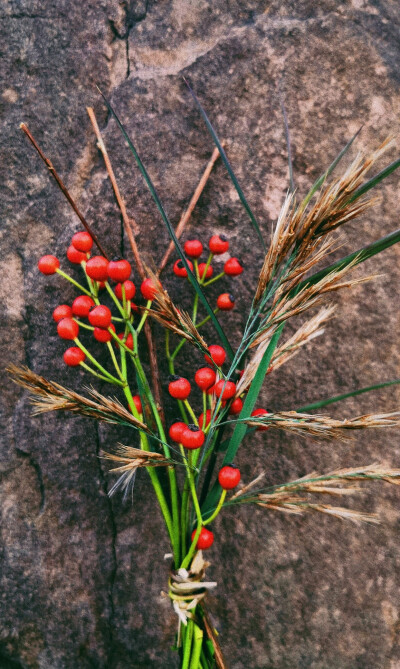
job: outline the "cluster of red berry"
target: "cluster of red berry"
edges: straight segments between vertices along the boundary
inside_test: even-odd
[[[211,263],[214,256],[223,254],[227,252],[229,248],[229,242],[225,235],[212,235],[209,241],[209,257],[207,262],[197,263],[203,252],[203,245],[200,240],[196,239],[187,240],[184,245],[184,250],[187,257],[186,259],[190,270],[195,272],[198,280],[201,284],[206,285],[217,280],[223,276],[239,276],[243,271],[243,265],[238,258],[234,257],[229,258],[224,264],[223,272],[212,279],[214,273],[214,269]],[[233,310],[235,303],[235,297],[230,293],[221,293],[217,299],[217,310],[228,311]],[[173,271],[175,275],[182,278],[186,278],[188,274],[182,260],[178,259],[173,266]]]
[[[76,297],[71,306],[66,304],[58,305],[53,312],[53,318],[57,325],[57,332],[62,339],[73,340],[76,346],[67,349],[63,357],[66,364],[72,367],[81,365],[93,373],[97,373],[85,364],[86,356],[108,377],[101,376],[110,381],[112,377],[98,363],[78,339],[80,325],[91,331],[96,340],[110,345],[111,341],[129,351],[134,349],[133,335],[126,326],[124,332],[117,334],[113,321],[131,322],[132,311],[139,311],[133,300],[136,294],[136,287],[130,279],[132,270],[129,261],[117,258],[110,261],[102,255],[91,255],[93,240],[88,232],[82,231],[75,234],[67,251],[67,257],[70,262],[81,265],[87,279],[89,291],[60,269],[60,261],[54,255],[45,255],[38,261],[38,268],[45,275],[59,274],[80,288],[83,294]],[[224,377],[220,370],[226,359],[225,349],[218,345],[211,345],[205,359],[208,366],[199,367],[193,379],[204,396],[204,410],[197,419],[188,401],[192,386],[188,379],[174,375],[170,380],[168,388],[170,395],[178,400],[183,401],[191,415],[193,422],[175,421],[170,427],[169,436],[172,441],[191,451],[202,447],[212,419],[216,421],[222,411],[232,415],[241,413],[244,401],[238,396],[236,383]],[[228,252],[229,242],[224,235],[213,235],[209,241],[209,256],[206,263],[197,263],[203,251],[203,245],[197,238],[185,241],[184,248],[190,269],[195,272],[200,283],[206,286],[225,275],[236,276],[243,272],[243,266],[237,258],[231,257],[225,262],[223,273],[213,278],[214,270],[211,264],[213,257]],[[223,466],[217,478],[224,492],[237,486],[240,480],[240,471],[234,464]],[[99,291],[106,289],[111,296],[124,318],[114,318],[110,309],[98,299]],[[153,300],[158,289],[153,280],[149,278],[143,281],[140,288],[142,296],[148,303]],[[212,532],[202,526],[196,547],[204,549],[210,547],[214,539]],[[235,299],[230,293],[222,293],[217,300],[217,309],[230,310],[234,305]],[[187,277],[187,272],[181,261],[177,260],[172,268],[176,276]],[[132,397],[134,409],[141,417],[143,413],[140,395],[136,395]],[[258,416],[268,413],[265,409],[255,409],[251,415]],[[210,396],[211,409],[206,409],[206,396]],[[266,430],[266,426],[259,426],[257,430]],[[115,287],[110,287],[110,280],[116,283]],[[81,322],[87,317],[89,324]]]

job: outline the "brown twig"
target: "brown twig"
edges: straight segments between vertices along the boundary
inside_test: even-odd
[[[213,167],[220,154],[218,149],[215,148],[209,161],[203,173],[196,189],[189,203],[188,207],[182,215],[175,232],[177,238],[179,239],[183,232],[200,197],[211,173]],[[168,261],[170,256],[174,249],[174,242],[171,241],[160,264],[158,271],[158,276],[163,271]],[[221,146],[225,146],[223,142]]]
[[[216,664],[218,669],[228,669],[224,659],[221,648],[218,642],[215,634],[214,629],[210,620],[208,612],[203,604],[203,618],[202,618],[205,629],[208,639],[212,642],[213,646]]]
[[[76,204],[72,198],[68,190],[56,171],[52,163],[44,154],[38,145],[25,123],[21,123],[20,128],[26,135],[36,150],[43,161],[59,187],[83,225],[92,237],[95,243],[104,257],[108,257],[101,245],[97,237],[93,231],[90,225],[79,210]]]
[[[128,237],[137,268],[142,280],[146,279],[146,273],[135,239],[132,228],[137,230],[138,226],[135,220],[128,216],[126,208],[118,186],[116,180],[115,176],[95,115],[93,108],[87,107],[87,111],[97,139],[98,147],[102,154],[121,214],[123,220],[124,228]],[[160,411],[160,414],[163,425],[165,426],[165,416],[162,401],[161,386],[159,370],[156,352],[152,335],[150,323],[146,320],[144,328],[149,354],[149,359],[153,390],[156,402]]]

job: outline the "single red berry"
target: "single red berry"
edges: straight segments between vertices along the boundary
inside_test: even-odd
[[[131,350],[133,350],[133,337],[131,333],[128,333],[128,334],[125,340],[125,335],[124,333],[120,333],[119,332],[118,337],[125,345],[127,347]]]
[[[71,242],[72,246],[78,251],[86,253],[90,251],[93,245],[93,240],[90,234],[86,231],[80,231],[73,235]]]
[[[197,239],[193,239],[191,240],[187,240],[184,245],[184,250],[187,255],[192,258],[196,258],[200,257],[203,251],[203,244]]]
[[[234,399],[230,405],[229,410],[229,414],[233,415],[240,414],[241,411],[243,407],[243,401],[242,399],[238,397],[239,398]]]
[[[227,311],[231,310],[234,308],[235,304],[235,298],[232,294],[226,293],[222,293],[217,299],[217,306],[220,310]]]
[[[122,288],[123,284],[125,291],[125,296],[127,300],[132,300],[136,293],[136,288],[133,282],[128,280],[121,283],[119,283],[115,286],[114,291],[119,300],[123,300]]]
[[[219,483],[224,490],[230,490],[236,487],[240,481],[241,475],[239,470],[234,464],[230,464],[221,468],[218,474],[218,479]]]
[[[206,362],[212,364],[213,361],[217,366],[221,366],[225,362],[226,356],[226,352],[221,346],[217,345],[210,345],[209,350],[210,356],[206,354],[204,355]]]
[[[218,398],[219,396],[224,400],[230,399],[235,396],[236,390],[236,384],[231,381],[226,381],[222,379],[216,383],[214,388],[214,392]]]
[[[68,339],[72,340],[76,339],[79,333],[79,326],[75,321],[70,318],[66,317],[59,321],[57,325],[57,331],[59,336],[63,339]]]
[[[114,259],[109,262],[107,270],[109,278],[115,281],[119,282],[123,282],[129,279],[131,272],[131,265],[127,260],[123,259]]]
[[[73,245],[70,245],[68,249],[67,250],[67,254],[66,254],[69,261],[74,264],[82,264],[80,263],[87,260],[86,254],[77,250]]]
[[[71,318],[72,316],[72,311],[71,306],[63,304],[65,305],[60,305],[55,308],[53,312],[53,319],[58,323],[61,319],[66,318]]]
[[[96,326],[102,328],[106,328],[110,327],[112,315],[110,310],[107,306],[103,305],[99,305],[94,307],[89,311],[88,318],[91,325]]]
[[[205,424],[204,421],[204,413],[201,413],[198,420],[200,428],[204,430],[210,423],[211,422],[212,412],[209,408],[206,412],[205,420]]]
[[[216,374],[214,370],[208,367],[202,367],[196,371],[195,376],[195,382],[201,390],[206,390],[212,386],[215,382],[216,378]]]
[[[240,275],[243,271],[243,266],[239,260],[235,257],[230,257],[226,262],[224,266],[224,273],[230,276],[235,276]]]
[[[229,247],[229,242],[226,236],[222,234],[223,235],[214,235],[210,238],[209,242],[209,246],[210,252],[215,255],[219,255],[224,253],[228,251]]]
[[[168,390],[171,396],[177,399],[185,400],[189,395],[191,391],[191,386],[190,382],[186,379],[182,377],[176,376],[172,376],[168,388]]]
[[[174,442],[181,443],[181,437],[183,432],[186,428],[187,427],[186,423],[185,423],[180,420],[178,420],[171,425],[169,429],[169,435],[170,437]]]
[[[203,431],[197,426],[193,424],[189,424],[182,430],[181,437],[181,442],[184,447],[190,450],[197,449],[201,447],[204,443],[205,439],[205,435]]]
[[[75,316],[82,317],[87,317],[91,308],[94,306],[94,300],[89,296],[85,295],[81,295],[76,298],[73,302],[72,307],[72,311]]]
[[[143,296],[146,300],[153,300],[157,292],[157,287],[154,282],[151,278],[147,278],[142,282],[141,287],[141,292]]]
[[[211,547],[214,541],[214,536],[213,532],[202,526],[199,537],[197,541],[196,548],[199,550],[205,550]],[[191,535],[191,540],[193,541],[196,534],[196,530],[194,530]]]
[[[80,348],[76,347],[71,347],[66,350],[63,355],[64,362],[69,366],[74,367],[80,365],[80,363],[84,361],[86,356]]]
[[[207,263],[199,263],[198,268],[199,275],[200,279],[208,279],[212,277],[213,273],[213,267],[210,265],[208,266],[206,271],[205,272],[206,264]]]
[[[134,403],[137,411],[140,414],[144,413],[143,412],[142,404],[141,399],[139,395],[136,395],[132,397]]]
[[[94,280],[99,281],[105,281],[108,279],[108,275],[107,268],[108,270],[109,261],[105,257],[101,256],[93,256],[87,261],[86,268],[86,272],[89,277]]]
[[[188,277],[188,273],[181,259],[179,259],[174,263],[173,270],[174,274],[179,277],[184,278]],[[187,262],[191,271],[193,271],[193,265],[191,261],[187,259]]]
[[[139,313],[139,308],[136,304],[132,302],[131,305],[131,310],[136,313]]]
[[[260,408],[253,410],[251,414],[252,417],[257,417],[267,415],[269,412],[264,409]],[[267,426],[260,426],[256,428],[256,431],[265,431],[269,429],[269,427]]]
[[[38,262],[38,267],[39,271],[45,275],[53,275],[60,266],[60,262],[55,256],[51,255],[42,256]]]
[[[96,340],[102,343],[106,343],[110,341],[112,338],[112,336],[108,329],[101,328],[99,327],[95,327],[93,331],[93,335]],[[109,327],[111,329],[115,332],[115,326],[111,323]]]

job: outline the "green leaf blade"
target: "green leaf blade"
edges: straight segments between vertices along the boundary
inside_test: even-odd
[[[233,350],[225,333],[199,284],[195,275],[191,270],[188,264],[182,248],[176,236],[173,228],[166,214],[156,190],[152,181],[144,166],[136,149],[126,130],[117,115],[115,111],[105,96],[101,93],[107,107],[114,118],[133,155],[139,169],[158,209],[164,223],[182,261],[184,266],[188,273],[188,277],[194,289],[198,295],[218,334],[229,356],[233,359],[234,355]]]
[[[350,392],[328,398],[313,403],[297,409],[296,411],[303,413],[307,413],[312,410],[319,409],[334,403],[369,392],[394,385],[400,384],[400,378],[395,380],[389,381],[355,390]]]
[[[234,172],[214,128],[211,123],[206,112],[186,79],[184,79],[185,83],[188,88],[212,138],[219,151],[222,160],[234,185],[240,199],[260,240],[264,251],[266,253],[267,249],[258,224],[257,220],[250,207]]]

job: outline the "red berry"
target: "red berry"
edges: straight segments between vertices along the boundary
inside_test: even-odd
[[[125,289],[125,296],[127,300],[132,300],[136,293],[136,288],[133,282],[129,280],[122,283],[119,283],[115,286],[114,291],[119,300],[123,300],[122,289],[122,284]]]
[[[141,399],[139,395],[136,395],[132,397],[134,403],[137,411],[140,414],[144,413],[143,412],[142,404]]]
[[[151,278],[148,278],[143,281],[141,285],[141,292],[143,296],[146,300],[153,300],[157,292],[158,288],[154,282]]]
[[[88,260],[86,266],[86,272],[89,277],[94,280],[99,281],[106,281],[108,278],[108,273],[107,271],[109,263],[105,257],[101,256],[94,256]]]
[[[81,295],[76,298],[73,302],[72,307],[72,311],[75,316],[83,317],[87,317],[92,306],[94,306],[94,300],[89,296],[85,295]]]
[[[90,234],[86,231],[80,231],[73,235],[71,242],[72,246],[78,251],[86,253],[90,251],[93,245],[93,240]]]
[[[257,417],[267,415],[269,412],[264,409],[260,408],[253,410],[251,414],[252,417]],[[269,427],[267,426],[260,426],[256,428],[256,431],[265,431],[269,429]]]
[[[72,310],[70,306],[68,305],[59,305],[54,309],[53,314],[53,319],[58,323],[61,319],[66,318],[71,318],[72,316]]]
[[[198,268],[199,275],[200,279],[208,279],[212,277],[214,271],[212,266],[210,264],[207,268],[207,271],[205,272],[206,264],[207,263],[199,263]],[[204,274],[204,272],[205,273],[205,277]]]
[[[191,386],[190,382],[186,379],[182,377],[177,376],[173,376],[169,384],[168,389],[171,396],[177,399],[185,400],[189,395],[191,391]]]
[[[213,369],[207,367],[203,367],[196,371],[195,376],[195,382],[201,390],[206,390],[212,386],[215,382],[216,374]]]
[[[240,481],[241,475],[239,469],[235,465],[231,464],[225,466],[221,468],[218,475],[218,479],[219,483],[224,490],[230,490],[236,487]]]
[[[228,293],[222,293],[217,299],[217,306],[220,310],[227,311],[232,310],[234,307],[235,303],[235,299],[233,295]]]
[[[197,541],[196,548],[199,550],[205,550],[211,547],[214,541],[214,536],[213,532],[202,526],[199,537]],[[194,530],[191,535],[191,540],[193,541],[196,534],[196,530]]]
[[[131,333],[128,333],[128,334],[125,341],[125,337],[124,333],[120,333],[119,332],[118,337],[125,345],[127,347],[132,350],[133,350],[133,337]]]
[[[112,315],[110,310],[107,306],[103,305],[98,305],[91,309],[88,315],[89,321],[91,325],[96,326],[102,328],[108,328],[111,323],[111,319]]]
[[[57,331],[59,336],[63,339],[70,339],[72,340],[76,339],[79,333],[79,325],[72,319],[67,317],[59,321],[57,325]]]
[[[205,438],[205,434],[197,425],[190,424],[182,430],[181,437],[181,442],[184,447],[190,450],[200,448],[204,444]]]
[[[233,415],[240,414],[241,411],[243,407],[243,401],[242,399],[238,397],[239,398],[234,399],[231,404],[229,408],[229,414]]]
[[[191,240],[187,240],[184,245],[184,250],[187,255],[192,258],[196,258],[200,257],[203,251],[203,246],[201,242],[197,239],[193,239]]]
[[[80,363],[84,361],[86,356],[80,348],[76,347],[71,347],[66,350],[63,355],[64,362],[69,366],[74,367],[80,365]]]
[[[102,281],[98,282],[98,290],[101,291],[99,290],[104,290],[106,285],[105,281]]]
[[[199,424],[200,428],[204,430],[209,424],[211,421],[212,412],[209,408],[206,412],[205,421],[205,425],[204,422],[204,413],[202,413],[199,417]]]
[[[102,343],[106,343],[110,341],[112,338],[112,336],[108,330],[108,329],[101,328],[99,327],[95,327],[93,333],[94,338],[98,341]],[[109,327],[110,328],[115,332],[115,326],[111,323]]]
[[[115,281],[119,282],[123,282],[129,279],[131,272],[131,265],[127,260],[123,259],[117,259],[109,262],[107,270],[109,278]]]
[[[70,245],[68,249],[67,250],[67,254],[66,254],[69,261],[74,264],[79,264],[82,262],[87,260],[86,254],[77,250],[73,245]]]
[[[210,252],[216,255],[222,254],[228,251],[229,247],[229,242],[226,236],[222,234],[223,235],[214,235],[210,238],[209,242],[209,246]]]
[[[174,263],[173,270],[174,274],[179,277],[184,278],[188,277],[188,273],[181,259],[179,259]],[[193,265],[191,261],[187,259],[187,262],[191,271],[193,271]]]
[[[169,429],[169,435],[171,439],[175,442],[180,443],[183,430],[185,430],[187,426],[184,422],[180,421],[177,421],[171,425]]]
[[[217,366],[221,366],[225,362],[226,356],[226,352],[221,346],[217,345],[210,345],[209,350],[210,356],[206,354],[204,355],[206,362],[210,363],[214,362]]]
[[[243,271],[243,266],[240,262],[237,257],[231,257],[231,258],[227,260],[224,266],[224,273],[230,276],[235,276],[240,275]]]
[[[44,255],[38,262],[38,267],[39,271],[45,275],[50,275],[54,274],[60,265],[59,261],[55,256],[51,255]]]
[[[218,398],[219,396],[224,400],[230,399],[235,396],[236,390],[236,384],[231,381],[226,381],[222,379],[216,383],[214,388],[214,392]]]

